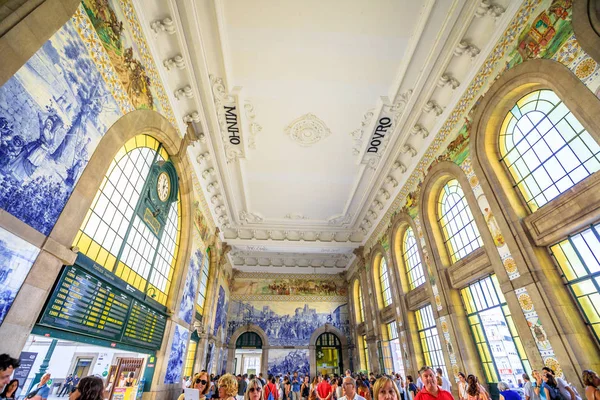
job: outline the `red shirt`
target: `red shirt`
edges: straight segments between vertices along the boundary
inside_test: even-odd
[[[437,397],[432,395],[427,391],[425,387],[421,390],[421,391],[417,393],[417,395],[414,400],[454,400],[454,398],[451,393],[438,387],[438,393]]]
[[[326,381],[325,380],[318,384],[317,389],[318,394],[321,399],[326,399],[328,395],[332,392],[332,388],[330,384]]]
[[[274,400],[278,400],[278,391],[276,385],[270,382],[265,385],[265,389],[263,390],[264,394],[264,399],[267,400],[270,393],[271,394],[273,395]]]

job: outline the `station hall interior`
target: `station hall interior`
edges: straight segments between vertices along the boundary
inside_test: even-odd
[[[21,360],[14,374],[22,398],[49,372],[50,399],[59,398],[69,375],[102,377],[105,400],[177,399],[187,378],[203,370],[211,374],[342,375],[346,371],[417,377],[422,365],[442,369],[457,400],[459,372],[476,375],[494,400],[501,381],[516,389],[523,375],[547,367],[584,395],[583,370],[600,371],[600,115],[600,0],[289,0],[0,0],[0,351]]]

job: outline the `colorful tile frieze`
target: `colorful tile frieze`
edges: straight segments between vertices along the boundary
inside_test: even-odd
[[[483,215],[499,255],[510,280],[517,279],[520,275],[516,263],[507,245],[497,222],[491,211],[489,203],[485,195],[478,179],[473,170],[471,158],[467,157],[461,165],[460,165],[468,180],[476,199],[481,212]]]
[[[400,334],[400,340],[402,348],[403,356],[403,361],[405,366],[405,370],[410,370],[411,366],[411,361],[409,356],[408,345],[405,331],[401,331]]]
[[[524,314],[545,366],[550,368],[555,371],[556,375],[560,377],[563,373],[554,351],[537,313],[535,310],[533,302],[526,288],[520,288],[515,290],[516,295],[520,306]]]
[[[86,13],[83,5],[80,5],[71,20],[76,30],[100,73],[117,103],[122,113],[125,114],[135,109],[132,104],[129,97],[125,91],[112,64],[108,54],[105,50],[98,35]]]
[[[129,24],[132,29],[134,40],[142,57],[142,61],[150,78],[152,85],[156,90],[157,97],[163,114],[175,128],[179,130],[182,137],[185,132],[181,132],[180,125],[175,118],[174,113],[158,72],[157,68],[148,46],[138,19],[132,4],[130,0],[120,0],[120,3]]]
[[[458,383],[458,374],[460,370],[454,348],[451,342],[450,330],[448,324],[447,318],[444,316],[438,318],[438,320],[442,330],[442,335],[448,354],[451,366],[451,370],[454,377]]]

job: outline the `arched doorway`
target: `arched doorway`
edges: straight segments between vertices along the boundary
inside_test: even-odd
[[[342,351],[342,347],[341,342],[337,335],[329,332],[325,332],[318,337],[315,344],[316,364],[317,372],[320,374],[327,374],[331,375],[335,374],[342,375],[343,368]]]
[[[237,338],[235,346],[235,351],[234,368],[235,374],[253,374],[258,375],[261,371],[261,363],[263,343],[261,337],[255,332],[249,331],[242,334]]]

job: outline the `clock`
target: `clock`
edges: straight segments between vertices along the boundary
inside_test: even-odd
[[[157,181],[156,189],[158,197],[161,202],[166,202],[169,197],[171,189],[171,183],[169,175],[164,171],[159,174]]]

